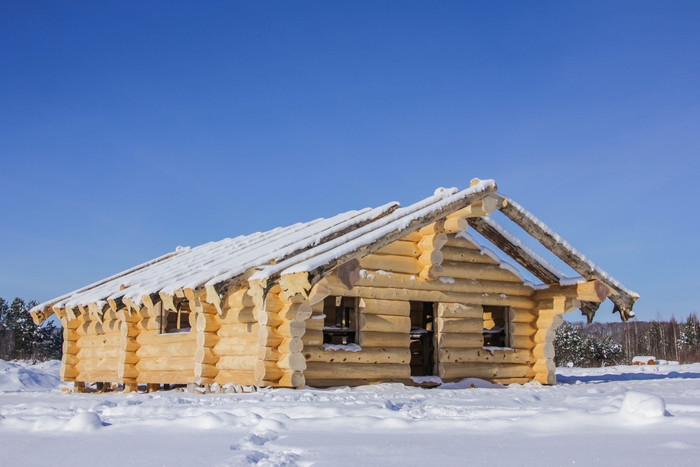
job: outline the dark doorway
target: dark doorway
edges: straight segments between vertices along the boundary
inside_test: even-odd
[[[433,302],[418,302],[410,301],[410,307],[411,329],[410,333],[411,371],[411,376],[431,376],[435,375],[434,354],[434,311],[435,307]]]

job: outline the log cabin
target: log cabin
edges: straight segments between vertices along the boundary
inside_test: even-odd
[[[627,289],[512,199],[500,194],[494,181],[474,179],[466,190],[438,188],[432,196],[406,207],[394,203],[206,244],[193,248],[185,247],[34,307],[30,312],[38,324],[55,314],[63,325],[62,381],[73,381],[78,392],[91,382],[123,384],[126,391],[136,390],[141,383],[154,390],[163,384],[244,385],[283,387],[358,385],[379,382],[412,382],[428,375],[450,381],[473,377],[506,384],[530,382],[555,384],[553,335],[564,314],[579,309],[591,320],[602,301],[609,297],[623,321],[631,317],[637,294]],[[568,278],[490,217],[498,209],[577,272],[581,277]],[[470,228],[543,282],[539,286],[524,280],[517,270],[469,235]]]

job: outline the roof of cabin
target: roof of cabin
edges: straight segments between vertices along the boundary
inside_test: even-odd
[[[495,181],[475,179],[470,187],[461,191],[456,188],[438,188],[432,196],[404,208],[394,201],[378,207],[345,212],[327,219],[320,218],[312,221],[204,244],[196,247],[179,247],[172,252],[82,288],[40,304],[31,310],[34,314],[52,308],[84,306],[94,302],[103,307],[109,300],[126,299],[141,305],[144,296],[162,293],[173,295],[177,290],[194,289],[240,280],[271,282],[288,274],[327,271],[350,260],[364,256],[384,246],[490,195],[497,194]],[[562,283],[569,279],[531,251],[534,259],[551,268]],[[625,293],[635,294],[614,281]],[[614,279],[591,263],[608,279]]]

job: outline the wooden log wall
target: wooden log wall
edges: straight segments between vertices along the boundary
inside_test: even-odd
[[[579,300],[563,297],[558,297],[544,300],[538,302],[537,311],[537,318],[535,322],[535,326],[536,330],[533,338],[534,345],[533,354],[536,360],[533,366],[535,380],[543,384],[552,385],[556,383],[556,379],[554,357],[554,343],[556,328],[563,323],[563,314],[570,312],[579,308],[581,304]]]
[[[73,354],[77,360],[74,367],[78,373],[75,377],[75,381],[88,382],[115,382],[119,380],[118,372],[120,355],[120,319],[115,311],[108,309],[100,314],[82,309],[76,321],[82,321],[80,325],[75,328],[75,332],[78,336],[76,352]]]
[[[243,288],[230,293],[222,302],[220,315],[207,314],[206,316],[218,323],[215,336],[202,340],[201,350],[205,359],[209,359],[209,363],[215,365],[217,371],[214,381],[222,385],[233,384],[251,385],[255,384],[255,366],[257,362],[258,336],[260,326],[257,321],[257,315],[252,298],[248,293],[248,288]]]
[[[363,348],[359,351],[325,350],[322,345],[323,302],[314,305],[312,318],[307,320],[303,354],[308,364],[304,373],[307,384],[318,386],[337,384],[362,384],[369,381],[408,380],[410,376],[409,332],[410,328],[410,301],[435,302],[435,355],[436,373],[446,381],[472,377],[506,383],[531,381],[535,375],[534,338],[536,331],[536,302],[532,299],[533,289],[509,269],[501,268],[496,260],[480,251],[479,247],[455,233],[467,225],[457,220],[434,223],[361,259],[361,277],[355,286],[349,290],[331,281],[320,283],[333,295],[356,297],[360,298],[358,344]],[[508,306],[510,329],[510,349],[483,349],[484,305]]]
[[[134,352],[138,360],[134,363],[136,383],[161,384],[186,384],[196,381],[194,372],[195,364],[194,356],[197,343],[196,320],[196,312],[190,312],[189,317],[190,330],[176,333],[161,333],[162,325],[161,320],[167,320],[167,316],[163,312],[162,308],[170,307],[166,296],[166,300],[162,300],[150,307],[145,306],[137,311],[141,318],[134,321],[124,323],[123,327],[127,329],[126,334],[133,339],[138,346]]]

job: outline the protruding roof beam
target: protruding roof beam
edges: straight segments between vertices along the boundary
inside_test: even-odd
[[[499,224],[490,217],[468,218],[469,225],[488,240],[545,284],[559,284],[561,280],[565,278],[563,274],[545,261],[518,239],[510,234]],[[596,312],[600,305],[599,303],[582,301],[581,313],[586,316],[589,323],[593,321]]]
[[[610,298],[615,305],[613,312],[620,311],[621,320],[625,321],[634,316],[633,307],[635,302],[639,295],[625,287],[606,272],[600,268],[537,218],[517,203],[509,198],[496,194],[507,202],[498,209],[509,218],[521,227],[534,238],[587,280],[597,279],[610,289]]]

